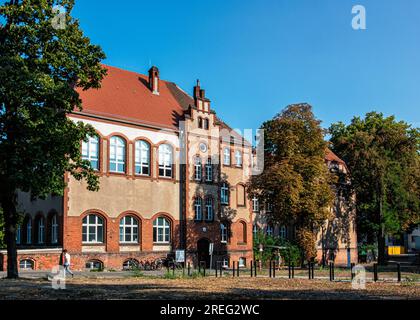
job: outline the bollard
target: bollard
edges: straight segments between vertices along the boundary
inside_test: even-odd
[[[335,281],[335,264],[336,263],[332,262],[332,280]]]
[[[218,269],[219,261],[216,262],[215,272],[215,276],[217,279],[218,275]]]
[[[277,262],[273,261],[273,269],[272,267],[273,273],[273,278],[275,278],[276,268],[276,264],[275,266],[276,263]]]
[[[182,274],[184,278],[185,276],[185,261],[182,265]]]
[[[289,261],[288,266],[288,278],[291,279],[291,266]]]
[[[188,276],[191,276],[191,271],[190,273],[191,269],[190,263],[188,263],[187,268]]]
[[[252,279],[253,276],[253,262],[251,259],[250,264],[250,275]]]
[[[257,277],[257,268],[256,261],[254,261],[254,277]]]
[[[200,275],[201,273],[201,261],[199,261],[198,264],[198,271]]]
[[[237,277],[239,277],[239,269],[240,269],[239,265],[239,261],[238,260],[237,267]]]
[[[232,264],[232,272],[233,270],[232,274],[234,278],[235,276],[235,261],[233,261]]]
[[[400,263],[397,263],[397,281],[400,282],[401,282],[401,267]]]
[[[221,261],[220,266],[220,270],[219,268],[220,273],[220,277],[224,276],[223,275],[222,271],[223,273],[223,265]]]
[[[355,275],[353,270],[355,265],[356,264],[352,263],[350,264],[351,272],[351,280],[353,280]]]
[[[373,267],[374,269],[374,280],[375,282],[378,281],[378,274],[377,263],[374,263]]]
[[[271,265],[272,267],[271,261],[270,259],[269,264],[269,275],[270,279],[272,276],[272,272]]]
[[[172,266],[172,274],[175,275],[175,261]]]
[[[292,280],[294,277],[294,268],[295,268],[294,264],[292,264]]]
[[[329,262],[329,278],[331,282],[332,280],[332,264],[333,263]]]
[[[314,264],[316,263],[312,262],[311,264],[312,268],[311,274],[312,278],[313,280],[314,278]]]
[[[312,262],[308,261],[308,279],[311,279],[311,263]]]
[[[206,262],[204,262],[203,267],[204,272],[203,275],[205,278],[206,274]]]

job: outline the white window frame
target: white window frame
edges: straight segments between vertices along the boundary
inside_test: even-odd
[[[104,229],[105,227],[104,223],[104,219],[98,215],[94,214],[90,214],[86,216],[85,216],[82,221],[82,243],[104,243],[104,238],[105,234]],[[99,230],[102,229],[102,241],[98,240],[100,234]],[[91,223],[89,218],[92,216],[95,217],[95,222]],[[91,227],[93,227],[95,231],[91,234],[90,230]],[[86,240],[83,240],[83,235],[86,234]],[[94,235],[93,239],[91,241],[90,239],[92,234]],[[86,228],[86,232],[83,232],[83,228]],[[86,223],[85,221],[86,218]]]
[[[158,149],[158,151],[159,173],[158,171],[159,177],[170,178],[172,178],[173,172],[173,167],[172,169],[173,163],[173,147],[168,144],[161,144]],[[163,170],[163,174],[161,174],[160,170]]]
[[[273,226],[267,225],[266,228],[266,235],[269,236],[273,236],[274,232],[274,230]]]
[[[259,202],[257,197],[255,195],[252,199],[252,208],[253,212],[259,212]]]
[[[171,239],[171,224],[169,220],[164,217],[157,217],[153,222],[153,242],[156,243],[166,243],[164,244],[170,243]],[[159,225],[159,221],[163,221],[162,225]],[[162,230],[161,234],[160,233],[159,235],[159,230]],[[161,238],[160,240],[160,234]]]
[[[136,140],[135,145],[135,174],[137,175],[141,175],[150,176],[151,172],[150,165],[150,149],[151,149],[150,145],[147,141],[141,140]]]
[[[207,182],[211,182],[213,179],[213,172],[212,161],[210,157],[207,159],[206,168],[206,180]]]
[[[259,231],[259,228],[256,223],[255,225],[254,223],[253,228],[253,236],[256,237]]]
[[[236,150],[235,152],[235,156],[236,166],[238,167],[242,167],[242,152],[240,150]]]
[[[200,197],[196,197],[194,200],[194,220],[197,221],[201,221],[203,218],[203,214],[202,198]]]
[[[229,203],[229,185],[228,187],[227,183],[223,183],[221,187],[221,204],[228,205]]]
[[[45,227],[44,218],[40,218],[38,221],[38,239],[38,244],[43,244],[45,239]]]
[[[119,239],[120,243],[139,243],[139,222],[137,218],[131,215],[126,215],[128,216],[125,216],[120,219],[119,230]],[[129,240],[126,240],[126,236],[129,236]],[[128,232],[127,234],[127,230],[128,228]]]
[[[230,148],[226,147],[223,150],[223,164],[227,166],[230,166],[231,162],[230,155],[231,157],[230,152]]]
[[[206,215],[205,220],[208,221],[213,221],[214,219],[214,207],[213,198],[211,197],[207,197],[206,200],[205,204],[206,208]]]
[[[54,244],[58,243],[58,219],[57,214],[54,214],[51,220],[51,242]]]
[[[201,181],[202,179],[202,165],[201,158],[197,156],[194,159],[194,179],[197,181]]]
[[[279,228],[279,234],[280,238],[285,239],[287,238],[287,227],[285,225],[281,225]]]
[[[109,167],[110,172],[123,173],[127,172],[126,171],[126,144],[124,139],[118,136],[113,136],[110,138]],[[115,165],[115,169],[110,168],[113,165]],[[122,166],[122,169],[120,169],[120,166]]]
[[[88,136],[88,142],[82,141],[82,159],[84,160],[88,160],[90,163],[91,167],[95,170],[99,170],[99,148],[100,150],[99,137],[97,136]],[[92,164],[96,162],[96,166]]]
[[[221,239],[221,243],[227,243],[228,239],[228,229],[225,223],[221,223],[220,225]]]
[[[19,269],[26,270],[31,269],[29,270],[34,270],[35,268],[34,261],[30,259],[23,259],[19,261]],[[22,265],[22,261],[23,263],[23,268]],[[27,267],[30,266],[29,268]]]

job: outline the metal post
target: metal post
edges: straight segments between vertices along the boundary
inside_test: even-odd
[[[223,264],[221,261],[220,266],[220,271],[219,269],[220,273],[220,277],[223,277]]]
[[[294,278],[294,268],[295,268],[294,264],[292,264],[292,278]]]
[[[239,269],[240,269],[239,265],[239,261],[238,260],[237,269],[237,277],[239,277]]]
[[[329,276],[331,282],[332,280],[332,264],[333,263],[329,262]]]
[[[275,278],[276,266],[275,264],[277,263],[274,261],[273,262],[273,278]]]
[[[288,267],[288,277],[290,280],[291,276],[291,267],[290,262],[289,260]]]
[[[204,260],[203,267],[204,272],[203,275],[205,278],[206,274],[206,263]]]
[[[254,277],[257,277],[257,264],[255,260],[254,263]]]
[[[400,282],[401,282],[401,267],[400,263],[397,263],[397,278],[398,276],[397,281]]]
[[[191,272],[189,271],[191,271],[191,267],[189,261],[187,266],[188,276],[191,276]]]
[[[199,260],[198,265],[199,270],[198,270],[201,275],[201,260],[200,262]]]
[[[312,279],[314,279],[314,264],[316,263],[312,262],[311,263],[312,270],[311,273]]]
[[[250,275],[252,279],[253,276],[253,262],[251,259],[250,264]]]
[[[219,261],[216,261],[215,272],[215,276],[217,279],[218,275],[218,267]]]
[[[173,273],[172,271],[173,275],[175,275],[175,263],[173,263],[172,268]]]
[[[232,264],[232,270],[233,272],[232,273],[234,278],[235,276],[235,261],[233,261]]]
[[[356,264],[352,263],[350,264],[351,270],[351,280],[353,280],[355,275],[353,269],[354,269],[354,265]]]
[[[378,274],[377,263],[374,263],[373,268],[374,266],[374,280],[375,282],[378,281]]]
[[[272,271],[271,266],[272,268],[271,260],[269,260],[269,276],[271,279],[272,275]]]
[[[312,262],[308,261],[308,279],[311,279],[311,263]]]
[[[334,282],[335,279],[335,264],[333,261],[332,266],[332,278]]]

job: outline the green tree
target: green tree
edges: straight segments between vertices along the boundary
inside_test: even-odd
[[[67,116],[74,109],[81,109],[81,101],[76,89],[98,88],[106,72],[100,62],[105,56],[100,47],[92,44],[80,29],[78,21],[69,15],[74,5],[74,0],[11,0],[0,6],[0,113],[0,201],[3,211],[8,258],[7,265],[7,278],[17,278],[16,225],[19,215],[16,208],[19,192],[29,192],[32,197],[44,197],[50,194],[62,194],[65,184],[64,176],[67,171],[79,180],[86,178],[89,190],[98,190],[98,178],[90,167],[88,162],[81,159],[80,142],[94,132],[92,127],[71,121]],[[57,6],[63,9],[64,16],[58,15]]]
[[[306,260],[316,257],[316,235],[321,223],[330,217],[330,209],[333,203],[334,195],[331,186],[334,179],[325,164],[325,155],[327,144],[323,137],[323,131],[318,120],[313,115],[311,106],[307,104],[297,104],[289,106],[271,120],[265,122],[261,127],[264,131],[264,171],[259,175],[252,176],[248,184],[248,191],[251,197],[256,196],[260,203],[271,204],[272,208],[271,212],[267,212],[267,218],[269,223],[287,224],[292,223],[296,226],[296,240],[302,251]]]
[[[397,122],[393,116],[384,117],[382,113],[371,112],[366,114],[365,118],[354,117],[348,126],[340,122],[331,125],[330,129],[332,148],[347,164],[350,170],[352,187],[356,194],[357,223],[359,238],[367,238],[368,243],[373,243],[376,237],[378,248],[378,262],[382,265],[385,261],[385,234],[398,234],[411,228],[420,222],[420,190],[419,186],[420,176],[420,165],[419,154],[420,132],[418,128],[413,128],[403,121]]]

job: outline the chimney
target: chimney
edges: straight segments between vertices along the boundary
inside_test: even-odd
[[[149,82],[150,90],[151,90],[153,94],[159,95],[159,71],[157,67],[156,66],[152,66],[149,70]]]
[[[197,99],[195,98],[200,98],[200,82],[197,78],[197,83],[195,87],[194,85],[194,98]]]

